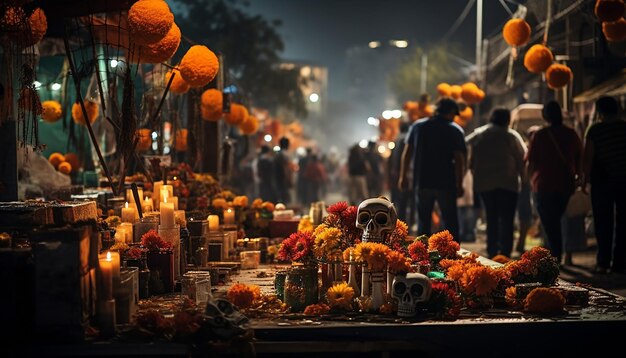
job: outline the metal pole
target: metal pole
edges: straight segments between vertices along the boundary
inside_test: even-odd
[[[428,57],[427,53],[423,53],[421,59],[421,72],[420,81],[421,79],[420,89],[421,93],[426,93],[427,89],[427,83],[428,75],[427,71],[428,65]]]
[[[476,19],[476,73],[477,81],[480,81],[482,73],[481,68],[482,63],[481,59],[482,55],[482,32],[483,18],[482,20],[483,12],[483,0],[477,0]]]

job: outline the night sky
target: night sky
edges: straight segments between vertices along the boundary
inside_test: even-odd
[[[283,55],[285,59],[312,62],[328,66],[330,73],[330,95],[336,97],[341,97],[343,86],[340,75],[344,66],[344,56],[347,49],[354,46],[366,46],[370,41],[377,40],[385,42],[391,39],[407,39],[411,45],[426,47],[431,43],[439,41],[459,16],[467,4],[465,0],[329,0],[251,0],[247,11],[254,14],[260,14],[270,20],[277,19],[283,23],[279,30],[285,42],[285,51]],[[476,11],[474,6],[463,23],[449,40],[460,45],[464,51],[464,57],[474,63]],[[510,16],[498,0],[484,0],[484,22],[483,35],[488,36],[499,29]],[[510,9],[515,12],[516,7],[507,2]]]

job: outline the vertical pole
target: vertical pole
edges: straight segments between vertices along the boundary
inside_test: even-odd
[[[427,84],[428,74],[427,70],[428,66],[428,56],[426,52],[422,54],[421,61],[421,72],[420,81],[421,79],[420,89],[421,93],[426,93],[427,89]]]
[[[476,17],[476,75],[477,81],[480,81],[482,73],[481,68],[482,63],[481,59],[482,55],[482,32],[483,18],[482,20],[483,12],[483,0],[477,0]]]

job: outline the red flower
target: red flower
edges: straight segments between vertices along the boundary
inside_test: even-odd
[[[297,232],[292,234],[282,242],[277,256],[279,260],[286,261],[298,261],[303,262],[311,258],[312,258],[312,250],[314,239],[310,232],[306,231],[307,232]]]
[[[416,240],[408,246],[408,248],[409,254],[412,260],[417,262],[424,261],[429,259],[428,251],[426,247],[423,242],[419,240]]]
[[[348,208],[348,206],[347,202],[343,201],[339,202],[338,202],[328,207],[327,211],[330,213],[334,214],[339,215]]]
[[[152,252],[163,250],[172,249],[172,244],[163,240],[157,232],[157,231],[153,229],[145,233],[141,238],[141,243],[143,247]]]

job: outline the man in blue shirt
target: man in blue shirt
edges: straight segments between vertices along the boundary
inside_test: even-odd
[[[408,168],[413,165],[413,186],[417,194],[418,224],[418,234],[431,235],[431,217],[435,201],[437,202],[441,211],[445,229],[449,230],[455,239],[459,242],[458,231],[459,225],[457,211],[456,199],[463,195],[462,183],[466,167],[466,148],[463,129],[453,122],[455,116],[459,114],[458,106],[454,100],[449,98],[443,98],[438,101],[436,112],[433,117],[418,120],[410,128],[402,158],[401,171],[398,186],[405,189],[409,184],[407,180]]]

